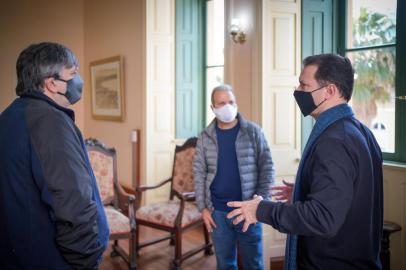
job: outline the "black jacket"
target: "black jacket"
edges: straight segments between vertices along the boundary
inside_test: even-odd
[[[61,107],[41,93],[34,93],[15,100],[0,116],[0,269],[93,269],[97,268],[108,241],[109,231],[97,187],[80,131],[74,123],[74,115],[72,110]]]
[[[259,221],[269,224],[281,232],[298,235],[297,260],[298,269],[318,269],[341,270],[362,269],[369,270],[381,268],[379,256],[383,219],[383,192],[382,159],[381,151],[372,133],[358,121],[354,119],[345,118],[334,123],[323,132],[313,145],[304,164],[302,181],[300,189],[300,197],[306,199],[291,204],[262,201],[257,209],[257,217]]]

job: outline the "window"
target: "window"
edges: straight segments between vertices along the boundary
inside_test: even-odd
[[[405,7],[398,6],[401,1],[393,0],[348,0],[345,9],[346,14],[345,25],[342,29],[346,29],[341,53],[347,56],[351,61],[355,70],[354,91],[350,102],[358,119],[372,130],[384,154],[384,158],[388,160],[401,161],[406,161],[405,154],[405,142],[400,140],[406,126],[406,115],[402,115],[401,111],[405,105],[398,97],[404,95],[405,89],[401,87],[402,77],[406,77],[405,63],[399,59],[405,58],[399,52],[400,45],[405,39],[405,35],[399,31],[401,18],[397,18],[397,14],[403,14],[398,10]]]
[[[176,138],[183,139],[198,135],[205,126],[212,120],[214,116],[210,108],[211,91],[216,86],[223,83],[224,73],[224,0],[176,0],[176,110]]]
[[[352,105],[357,118],[359,119],[371,129],[384,152],[395,153],[395,85],[396,63],[396,0],[379,1],[363,0],[348,1],[347,12],[347,18],[346,53],[352,62],[355,70],[355,74],[354,91],[352,99]]]
[[[207,2],[206,11],[207,9],[206,24],[207,33],[206,36],[206,106],[206,124],[210,123],[214,117],[214,115],[209,105],[211,104],[211,93],[213,88],[224,83],[224,0],[211,0]]]

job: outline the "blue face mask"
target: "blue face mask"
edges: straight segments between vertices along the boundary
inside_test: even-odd
[[[312,95],[313,92],[323,89],[327,85],[324,85],[312,91],[308,92],[297,90],[294,91],[294,97],[302,113],[305,118],[307,116],[320,106],[321,104],[327,100],[328,99],[323,100],[322,102],[317,105],[314,102]]]
[[[83,81],[80,76],[81,75],[77,74],[72,79],[68,80],[65,80],[61,79],[57,74],[54,78],[57,80],[62,81],[67,83],[67,89],[66,93],[63,93],[59,92],[57,93],[66,97],[70,104],[74,104],[80,100],[82,93],[83,85]]]

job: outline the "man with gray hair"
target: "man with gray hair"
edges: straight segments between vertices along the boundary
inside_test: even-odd
[[[227,215],[232,209],[227,206],[227,202],[237,200],[248,200],[258,195],[267,198],[269,194],[270,187],[274,179],[274,170],[271,153],[261,128],[252,122],[244,119],[238,111],[233,89],[230,85],[221,85],[213,89],[211,99],[211,107],[216,117],[209,126],[205,128],[198,138],[194,163],[194,172],[197,204],[207,229],[212,235],[217,261],[217,269],[237,269],[236,250],[238,245],[244,269],[263,269],[262,244],[262,227],[259,223],[249,228],[248,232],[242,232],[242,225],[233,225],[232,220],[227,219]]]
[[[109,229],[96,183],[83,141],[81,133],[74,123],[74,112],[68,107],[78,101],[81,97],[83,83],[78,72],[78,62],[72,51],[60,44],[45,42],[29,46],[20,53],[16,64],[17,78],[16,94],[19,96],[0,116],[0,269],[97,269],[109,239]]]

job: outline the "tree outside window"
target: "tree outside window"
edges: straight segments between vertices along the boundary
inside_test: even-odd
[[[354,92],[352,98],[352,105],[357,118],[359,119],[372,130],[381,147],[383,152],[393,153],[395,150],[395,100],[396,90],[395,85],[396,63],[396,0],[385,1],[369,0],[354,0],[348,1],[347,10],[347,25],[346,54],[352,62],[355,72]]]

